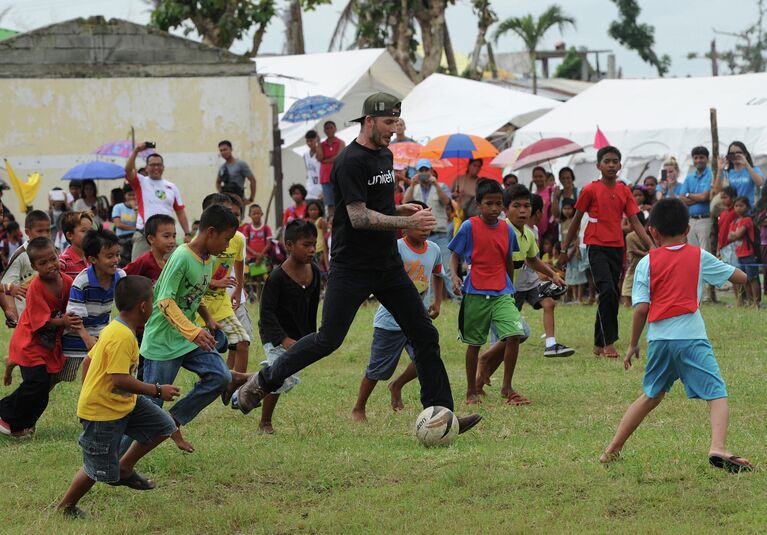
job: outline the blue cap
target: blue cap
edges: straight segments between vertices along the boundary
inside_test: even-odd
[[[432,169],[432,165],[428,158],[422,158],[417,161],[415,168],[418,169],[424,168]]]

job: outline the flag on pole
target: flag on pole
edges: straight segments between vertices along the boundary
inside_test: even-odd
[[[18,179],[15,173],[7,159],[5,159],[5,166],[13,189],[19,201],[20,210],[26,213],[28,209],[32,204],[40,187],[40,172],[32,173],[25,182]]]
[[[607,139],[597,125],[597,128],[593,144],[593,147],[598,150],[605,147],[611,145]]]

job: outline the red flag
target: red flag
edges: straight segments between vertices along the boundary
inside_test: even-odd
[[[598,150],[602,148],[611,145],[607,139],[597,125],[597,128],[593,144],[593,147]]]

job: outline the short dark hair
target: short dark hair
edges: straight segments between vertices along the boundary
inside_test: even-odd
[[[480,203],[485,196],[489,194],[499,194],[503,195],[503,190],[501,186],[497,181],[490,179],[481,179],[477,181],[476,189],[476,193],[475,197],[477,203]]]
[[[86,258],[98,256],[102,249],[114,246],[119,246],[120,244],[118,237],[112,232],[103,228],[100,228],[96,230],[89,230],[85,235],[82,242],[82,248]]]
[[[127,182],[123,185],[122,189],[124,194],[126,194],[134,191],[133,187],[128,183]]]
[[[658,182],[658,178],[652,175],[649,175],[643,178],[643,184],[646,184],[647,180],[653,180],[657,186]]]
[[[200,220],[200,229],[204,231],[205,229],[212,228],[219,232],[239,227],[239,222],[237,218],[231,210],[219,204],[213,204],[205,209],[202,214]]]
[[[533,215],[540,211],[542,211],[544,207],[544,203],[543,199],[540,195],[536,194],[531,194],[531,215]]]
[[[123,188],[113,188],[110,192],[112,200],[114,201],[114,204],[125,203],[125,194]]]
[[[510,186],[504,190],[504,206],[508,207],[512,201],[517,200],[530,200],[531,194],[530,190],[522,184],[515,184]]]
[[[249,212],[255,208],[261,209],[263,211],[262,207],[258,204],[256,203],[254,203],[249,206]]]
[[[74,231],[80,223],[83,218],[88,219],[93,223],[93,215],[88,211],[76,212],[67,212],[63,214],[60,220],[61,230],[65,237],[69,233]]]
[[[227,140],[223,140],[218,143],[218,147],[222,146],[223,145],[227,146],[231,149],[233,148],[231,142]]]
[[[144,236],[156,236],[158,230],[161,225],[173,225],[175,229],[175,222],[174,218],[166,214],[156,214],[147,219],[144,228]]]
[[[601,163],[601,162],[605,155],[610,154],[617,155],[619,160],[622,160],[622,155],[618,148],[611,146],[607,146],[598,150],[597,155],[597,163]]]
[[[318,133],[314,130],[312,129],[308,131],[307,131],[305,135],[305,138],[306,140],[311,139],[315,139],[318,137]]]
[[[570,198],[564,198],[561,203],[560,216],[560,220],[565,222],[566,218],[565,217],[563,208],[567,206],[568,206],[572,207],[574,211],[576,202],[574,199]],[[642,215],[642,212],[640,212],[640,215]]]
[[[468,164],[469,166],[472,164],[476,162],[483,163],[482,159],[480,158],[471,158],[468,160]]]
[[[744,196],[739,196],[734,199],[734,203],[733,204],[737,203],[741,203],[746,205],[746,206],[750,208],[751,204],[749,198]]]
[[[649,226],[653,228],[661,235],[668,237],[681,235],[687,230],[689,222],[689,213],[687,208],[683,202],[677,198],[663,198],[656,202],[650,213],[649,220]]]
[[[10,233],[20,229],[20,224],[16,221],[10,221],[6,228],[7,233]]]
[[[324,217],[324,209],[323,202],[317,199],[311,199],[306,202],[306,213],[308,218],[308,210],[310,206],[317,206],[319,213],[319,217]],[[411,203],[417,203],[417,201],[411,201]]]
[[[305,200],[307,193],[306,189],[303,185],[299,184],[294,184],[292,185],[291,185],[288,191],[290,196],[292,196],[295,191],[299,191],[302,195]]]
[[[155,157],[160,158],[161,161],[164,165],[164,159],[159,153],[155,152],[153,152],[153,153],[147,156],[145,160],[148,166],[149,162],[150,159]]]
[[[559,177],[561,181],[562,175],[569,172],[574,181],[575,177],[573,169],[569,167],[562,167],[558,172],[558,177]]]
[[[43,222],[50,224],[50,219],[49,215],[45,212],[41,210],[32,210],[26,214],[24,224],[26,229],[31,229],[36,223]]]
[[[722,187],[721,193],[726,195],[732,199],[734,200],[738,197],[737,192],[737,190],[732,186],[727,186],[723,188]]]
[[[308,221],[300,219],[296,219],[287,224],[285,228],[284,238],[285,242],[295,242],[303,238],[315,238],[318,236],[316,225]]]
[[[214,204],[229,204],[233,202],[231,198],[227,195],[223,193],[211,193],[204,198],[202,202],[202,209],[205,210],[210,206]]]
[[[30,261],[34,264],[36,255],[40,253],[39,252],[48,248],[55,248],[54,244],[52,240],[46,237],[38,237],[28,242],[25,250],[30,259]]]
[[[114,300],[116,308],[121,312],[129,311],[148,298],[151,294],[153,285],[151,280],[146,277],[138,275],[127,275],[119,280],[116,285],[114,293]]]
[[[531,175],[533,175],[538,171],[542,172],[545,175],[543,176],[547,175],[547,172],[544,167],[540,166],[536,166],[532,168]]]
[[[336,124],[334,121],[330,120],[324,122],[323,127],[325,127],[329,125],[336,126]]]
[[[692,157],[697,156],[704,156],[707,158],[711,157],[709,151],[706,147],[702,146],[697,146],[692,149],[691,154]]]

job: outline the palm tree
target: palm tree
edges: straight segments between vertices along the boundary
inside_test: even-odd
[[[568,24],[575,29],[575,19],[565,14],[559,5],[552,5],[536,19],[530,14],[523,17],[512,17],[501,21],[495,31],[494,38],[497,45],[499,38],[509,32],[516,34],[522,39],[529,54],[533,84],[533,93],[537,95],[537,81],[536,64],[537,48],[545,33],[554,26],[558,27],[561,33]]]

